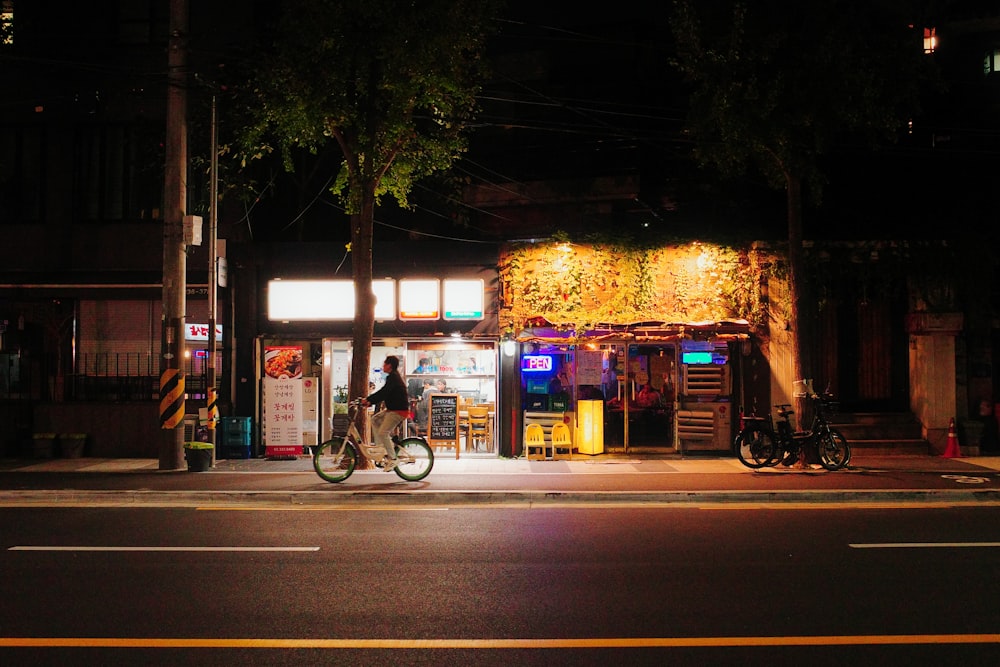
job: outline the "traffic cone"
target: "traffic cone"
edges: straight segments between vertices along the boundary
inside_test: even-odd
[[[958,458],[962,456],[955,429],[955,420],[952,418],[949,425],[946,448],[942,456],[946,458]]]

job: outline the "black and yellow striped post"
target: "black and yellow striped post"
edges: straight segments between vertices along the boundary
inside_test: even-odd
[[[162,374],[160,380],[160,425],[162,429],[173,429],[182,424],[185,414],[185,387],[184,376],[180,369],[168,368]]]
[[[207,389],[207,428],[211,430],[216,429],[219,418],[217,399],[217,391],[213,386]]]

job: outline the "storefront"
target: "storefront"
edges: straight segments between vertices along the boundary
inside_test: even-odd
[[[546,456],[555,455],[552,432],[558,423],[566,424],[573,440],[571,451],[588,454],[637,451],[689,453],[729,451],[742,403],[743,361],[751,351],[752,316],[759,321],[766,305],[760,299],[760,257],[758,252],[696,242],[662,247],[534,242],[505,247],[501,260],[500,325],[510,346],[518,382],[503,394],[510,397],[513,437],[510,451],[521,453],[535,423],[543,429]]]
[[[431,425],[426,418],[428,395],[437,392],[455,395],[459,410],[453,439],[432,441],[437,453],[444,456],[497,455],[495,424],[498,387],[498,353],[495,318],[488,310],[487,278],[469,273],[437,278],[384,278],[372,282],[377,299],[375,332],[370,352],[369,394],[384,385],[382,362],[388,355],[398,356],[410,399],[411,417],[405,424],[406,433],[431,436]],[[270,457],[300,456],[308,447],[332,436],[332,416],[347,413],[348,393],[353,356],[354,289],[352,280],[294,279],[268,280],[262,302],[267,304],[266,321],[254,344],[261,454]],[[468,424],[469,409],[488,408],[489,428],[473,437]]]
[[[551,456],[551,429],[557,423],[566,423],[574,440],[574,451],[590,454],[619,451],[679,452],[730,451],[734,425],[740,409],[739,378],[742,374],[742,356],[749,351],[748,324],[743,321],[725,321],[711,324],[661,325],[626,331],[592,331],[575,343],[551,329],[533,328],[522,331],[517,342],[517,366],[520,372],[519,416],[526,436],[529,425],[540,424],[547,439],[547,455]],[[600,420],[600,438],[595,438],[594,422]]]

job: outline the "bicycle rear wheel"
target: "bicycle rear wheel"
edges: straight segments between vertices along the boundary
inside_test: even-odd
[[[423,479],[430,473],[433,466],[434,454],[428,443],[423,438],[415,437],[409,437],[402,440],[398,445],[396,451],[398,459],[398,464],[395,471],[398,476],[407,481],[418,481]]]
[[[342,437],[334,437],[318,446],[314,447],[313,460],[314,469],[319,476],[326,481],[336,483],[346,479],[354,472],[357,462],[357,452],[353,444],[348,440]]]
[[[827,433],[821,434],[817,441],[817,449],[820,463],[825,469],[833,471],[844,467],[849,463],[851,456],[851,450],[847,441],[839,431],[832,429]]]
[[[777,449],[772,435],[760,427],[751,426],[746,428],[738,435],[734,444],[737,456],[741,463],[752,469],[759,469],[769,464],[777,456]]]

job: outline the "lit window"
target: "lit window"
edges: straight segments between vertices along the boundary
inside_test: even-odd
[[[13,44],[14,40],[13,26],[14,14],[14,5],[13,0],[3,0],[0,3],[0,43],[7,45]]]
[[[988,75],[993,73],[1000,72],[1000,48],[999,48],[991,51],[992,52],[987,53],[984,59],[984,74]]]
[[[935,52],[937,47],[937,43],[936,28],[924,28],[923,33],[923,48],[925,54],[930,54]]]

